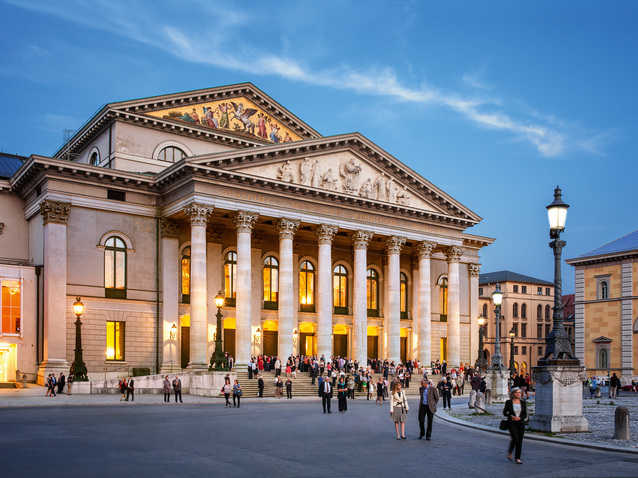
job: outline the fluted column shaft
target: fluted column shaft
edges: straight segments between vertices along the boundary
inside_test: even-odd
[[[432,339],[431,334],[431,279],[430,275],[431,267],[431,256],[436,244],[429,242],[423,242],[418,245],[419,277],[418,287],[419,295],[419,314],[418,330],[419,338],[418,353],[419,361],[423,367],[430,367],[432,359],[431,350]]]
[[[237,278],[236,301],[236,364],[240,365],[249,363],[251,355],[251,328],[252,320],[251,297],[251,239],[252,229],[258,217],[258,214],[253,214],[243,211],[239,211],[234,217],[234,222],[237,229]]]
[[[367,351],[367,279],[366,275],[367,263],[367,250],[368,244],[374,234],[367,231],[358,231],[351,235],[353,244],[354,254],[354,281],[353,304],[353,356],[355,361],[364,366],[366,365],[368,356]]]
[[[388,361],[398,364],[400,361],[400,253],[402,246],[406,243],[406,238],[400,237],[391,237],[386,241],[388,261],[388,276],[386,282],[387,298],[388,310],[386,311],[388,347],[387,354]]]
[[[318,287],[317,304],[317,353],[320,358],[323,355],[327,360],[332,354],[332,345],[331,341],[332,329],[332,266],[331,247],[334,236],[338,229],[337,227],[323,224],[314,231],[318,238],[318,260],[317,283]]]
[[[447,249],[446,254],[448,265],[448,361],[447,359],[448,368],[453,367],[458,367],[460,364],[460,275],[459,271],[460,267],[460,262],[463,252],[462,248],[454,246]]]
[[[279,277],[278,318],[278,354],[280,358],[284,363],[293,352],[294,305],[294,279],[293,272],[294,268],[293,263],[293,238],[296,230],[300,222],[283,218],[278,221],[277,226],[279,233],[280,246]]]

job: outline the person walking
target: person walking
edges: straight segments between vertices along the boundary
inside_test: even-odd
[[[444,411],[446,407],[451,410],[451,394],[452,386],[450,382],[447,377],[443,377],[437,386],[440,391],[440,393],[443,398],[443,403]]]
[[[616,398],[619,388],[620,390],[621,383],[619,378],[618,378],[616,373],[613,373],[612,377],[610,378],[609,387],[609,394],[610,392],[609,398]]]
[[[243,393],[240,385],[239,384],[237,379],[234,380],[233,389],[233,407],[237,406],[238,409],[240,406],[240,400]]]
[[[129,376],[127,384],[127,387],[126,392],[127,390],[126,401],[128,401],[130,396],[132,402],[133,400],[134,402],[134,380]]]
[[[431,440],[433,417],[437,410],[437,405],[439,398],[439,390],[426,378],[422,378],[419,390],[420,397],[418,417],[420,432],[418,439],[422,439],[425,435],[426,440]],[[425,428],[425,418],[427,415],[427,431]]]
[[[405,422],[407,418],[407,413],[409,409],[408,403],[400,382],[396,382],[394,386],[394,390],[390,398],[390,415],[394,422],[397,435],[397,440],[402,439],[406,439],[405,432]]]
[[[292,382],[290,378],[289,377],[285,383],[285,384],[287,399],[292,399]]]
[[[70,373],[68,377],[67,386],[67,395],[71,395],[73,383],[74,381],[73,374]]]
[[[176,375],[172,383],[175,396],[175,403],[177,403],[179,397],[179,402],[183,404],[182,397],[182,392],[181,394],[182,386],[181,381],[178,377],[177,375]]]
[[[224,385],[223,385],[221,390],[224,395],[225,401],[226,401],[225,405],[225,409],[226,408],[230,407],[230,400],[229,400],[232,387],[230,382],[230,378],[226,377]]]
[[[379,379],[376,386],[377,390],[377,399],[376,397],[375,404],[383,405],[382,404],[384,397],[384,382],[382,378],[379,378]]]
[[[57,383],[58,389],[58,394],[62,394],[66,381],[65,376],[63,372],[61,372]]]
[[[276,376],[275,385],[275,397],[281,399],[283,396],[283,383],[279,376]]]
[[[163,382],[163,386],[164,402],[169,403],[170,401],[170,382],[167,374]]]
[[[525,420],[527,417],[527,409],[525,400],[521,400],[522,392],[520,388],[514,387],[510,392],[510,399],[506,401],[503,411],[503,415],[507,417],[509,431],[511,438],[508,450],[507,458],[511,461],[515,461],[516,464],[522,464],[521,458],[522,444],[525,426]],[[515,448],[515,454],[513,458],[512,454]]]
[[[595,376],[592,376],[592,377],[589,382],[590,395],[590,399],[592,399],[594,398],[596,389],[598,385],[598,383]]]
[[[347,385],[343,376],[339,381],[337,390],[338,392],[338,405],[339,413],[345,413],[347,410],[347,396],[348,390]]]
[[[122,378],[119,383],[119,387],[121,394],[120,402],[121,401],[126,399],[127,383],[126,378]]]
[[[331,399],[333,395],[333,388],[329,380],[326,379],[321,382],[319,386],[319,393],[322,399],[323,413],[332,413],[330,409],[331,407]]]
[[[260,374],[258,378],[258,396],[259,398],[263,398],[264,386],[264,381],[262,375]]]

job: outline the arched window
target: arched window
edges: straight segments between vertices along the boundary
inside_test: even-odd
[[[105,241],[105,265],[104,269],[105,277],[105,297],[110,298],[126,298],[126,290],[127,270],[126,272],[127,256],[126,245],[122,239],[113,235]]]
[[[88,163],[89,165],[98,166],[100,162],[99,152],[96,150],[91,153]]]
[[[521,317],[522,319],[526,319],[527,317],[527,308],[526,304],[522,304],[521,307]]]
[[[551,306],[547,305],[545,307],[545,320],[548,321],[550,320],[550,307]]]
[[[264,305],[264,309],[278,309],[278,262],[276,258],[271,255],[264,260],[263,277]]]
[[[440,282],[439,289],[439,301],[440,321],[447,322],[447,309],[448,287],[448,282],[447,278],[443,278]]]
[[[191,249],[189,245],[182,250],[181,261],[181,291],[182,303],[190,303],[190,276],[191,268],[190,270],[191,260]]]
[[[367,315],[373,317],[379,317],[379,275],[376,270],[372,269],[368,269],[366,274],[367,278],[366,282],[367,294]]]
[[[315,288],[315,270],[313,264],[308,261],[302,261],[299,274],[299,293],[300,311],[314,312],[315,308],[314,292]]]
[[[402,273],[400,275],[400,303],[401,319],[407,319],[408,317],[407,310],[408,312],[408,280],[406,274]]]
[[[347,281],[347,271],[343,265],[337,265],[333,271],[333,305],[335,314],[348,314],[347,300],[348,298]]]
[[[542,307],[543,306],[539,305],[537,307],[537,320],[541,321],[543,317],[542,312]]]
[[[182,159],[187,156],[185,152],[181,149],[177,147],[173,146],[169,146],[164,148],[159,152],[158,159],[163,161],[174,162],[180,161]]]
[[[519,314],[518,308],[519,310],[518,303],[514,303],[513,305],[512,312],[512,317],[514,318],[518,318]]]
[[[608,368],[608,349],[606,348],[601,348],[599,349],[598,358],[598,368],[603,370]]]
[[[599,285],[599,298],[602,299],[608,299],[609,297],[608,286],[608,282],[606,281],[601,281]]]
[[[233,307],[235,306],[236,296],[237,265],[237,253],[232,251],[226,254],[224,260],[224,290],[225,298],[224,303],[226,306]]]
[[[487,319],[488,315],[488,308],[487,304],[483,304],[483,314],[482,312],[483,317]]]

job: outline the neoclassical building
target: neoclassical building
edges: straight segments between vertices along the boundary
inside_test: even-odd
[[[31,156],[0,181],[0,234],[3,325],[1,340],[16,369],[41,376],[69,368],[74,356],[75,329],[72,303],[80,296],[85,308],[82,318],[83,354],[91,377],[140,367],[151,372],[207,369],[217,333],[222,334],[224,348],[241,364],[261,352],[286,357],[292,354],[343,355],[363,362],[369,357],[382,357],[397,362],[413,357],[426,364],[445,357],[451,366],[474,361],[477,357],[479,300],[479,250],[494,240],[464,232],[482,218],[358,133],[324,137],[253,85],[248,83],[109,104],[87,121],[53,157]],[[22,298],[5,321],[5,284]],[[217,331],[215,299],[219,290],[225,298],[222,331]],[[16,331],[14,314],[20,314],[21,328]]]

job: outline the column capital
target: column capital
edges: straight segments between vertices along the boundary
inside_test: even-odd
[[[169,219],[165,218],[161,218],[160,223],[161,238],[178,238],[180,231],[180,227],[178,223]]]
[[[407,239],[404,237],[392,236],[386,240],[386,246],[388,254],[400,254],[401,250]]]
[[[238,211],[233,218],[233,222],[234,222],[236,226],[237,232],[251,232],[255,223],[258,218],[258,214],[245,211]]]
[[[43,217],[43,224],[54,223],[66,225],[68,222],[71,204],[55,201],[45,200],[40,203],[40,212]]]
[[[314,231],[318,238],[318,243],[321,245],[332,245],[334,235],[337,233],[339,227],[325,224],[321,224]]]
[[[469,264],[468,269],[469,267],[469,274],[474,277],[479,276],[480,272],[480,264]]]
[[[420,242],[417,246],[417,249],[419,258],[431,258],[432,253],[436,247],[436,243],[427,241],[422,241],[424,242]]]
[[[275,227],[278,229],[280,239],[293,239],[296,231],[300,223],[300,220],[293,220],[285,218],[280,218]]]
[[[213,207],[211,207],[196,203],[191,203],[184,208],[184,213],[188,216],[190,220],[191,226],[206,226],[208,218],[213,212]]]
[[[351,238],[353,245],[353,250],[366,250],[370,241],[374,235],[374,233],[369,231],[359,230],[351,234]]]
[[[452,246],[448,248],[445,251],[446,258],[448,263],[459,262],[460,262],[461,258],[463,254],[463,248],[456,246]]]

